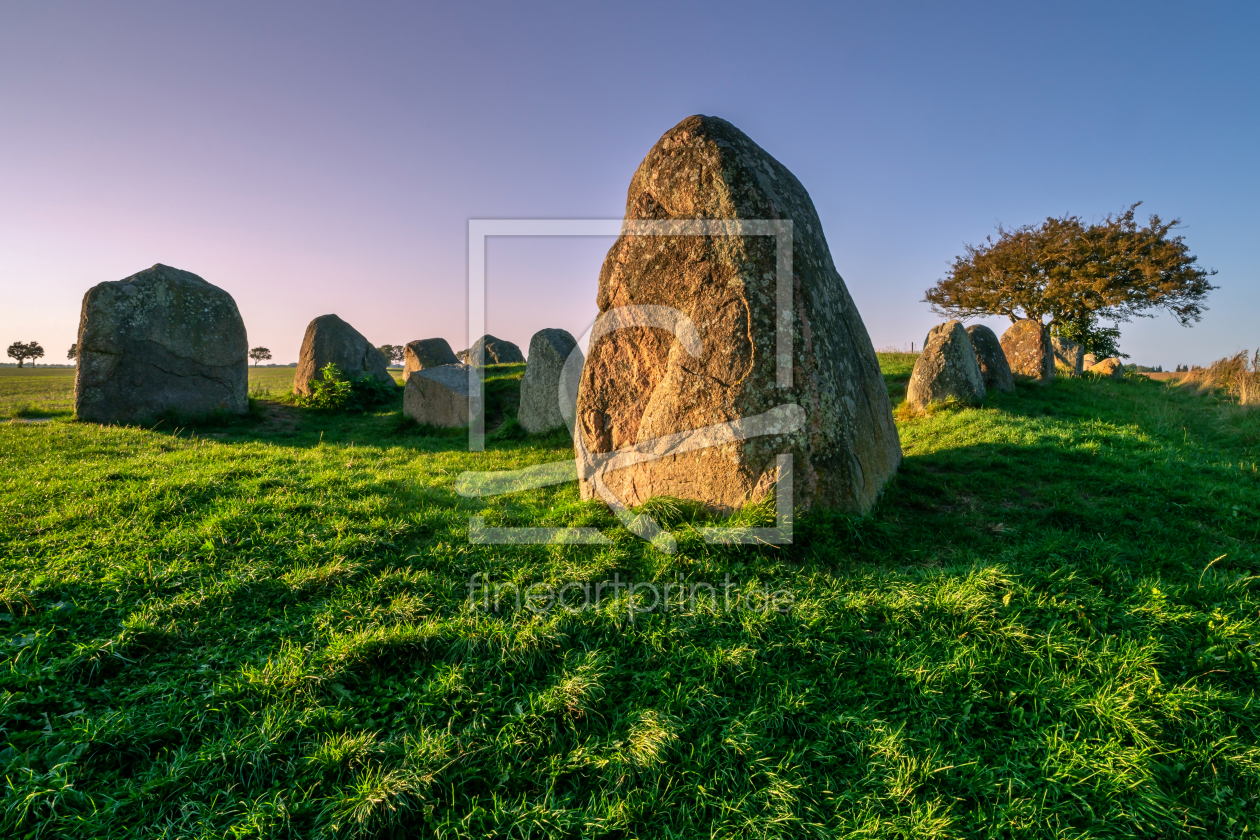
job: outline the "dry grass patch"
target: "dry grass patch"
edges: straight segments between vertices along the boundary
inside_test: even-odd
[[[1197,386],[1199,393],[1220,391],[1237,398],[1239,405],[1250,406],[1260,405],[1260,348],[1251,354],[1246,350],[1218,360],[1208,367],[1193,370],[1182,380],[1182,384]]]

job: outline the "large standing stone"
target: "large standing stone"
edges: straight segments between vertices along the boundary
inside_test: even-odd
[[[1119,379],[1124,377],[1124,365],[1118,357],[1111,357],[1098,362],[1089,368],[1088,372],[1096,375]]]
[[[333,313],[315,318],[308,326],[302,344],[294,382],[294,393],[308,396],[312,391],[311,382],[322,378],[322,370],[329,363],[335,364],[345,378],[374,378],[392,385],[397,384],[388,371],[386,358],[357,330]]]
[[[468,349],[458,354],[459,360],[465,363],[480,366],[492,364],[505,364],[522,363],[526,361],[518,346],[511,342],[499,339],[487,334],[479,339]]]
[[[1003,348],[996,334],[988,326],[977,324],[966,328],[972,344],[978,366],[987,391],[997,391],[1011,393],[1015,390],[1012,372]]]
[[[639,325],[616,330],[593,342],[582,374],[578,402],[578,435],[588,452],[604,452],[757,415],[790,403],[800,407],[778,411],[804,420],[804,425],[767,426],[780,432],[667,455],[603,474],[607,489],[628,506],[661,494],[698,500],[717,510],[735,508],[767,492],[777,476],[776,455],[793,454],[793,503],[802,510],[816,505],[852,511],[867,511],[900,461],[901,452],[888,394],[865,326],[833,262],[811,198],[793,174],[731,124],[715,117],[692,116],[668,131],[642,161],[629,186],[625,220],[792,220],[792,381],[783,389],[776,382],[776,239],[768,236],[649,236],[623,232],[608,254],[601,271],[597,301],[601,314],[640,303],[672,308],[691,319],[703,344],[696,357],[667,330]],[[600,492],[593,480],[581,480],[583,499]],[[589,459],[578,466],[590,470],[598,459]]]
[[[932,329],[925,342],[923,350],[916,361],[908,387],[906,400],[910,405],[921,409],[933,402],[955,399],[967,403],[977,403],[984,399],[986,391],[981,372],[968,333],[959,321],[952,320]]]
[[[534,334],[530,342],[527,366],[520,388],[520,400],[517,418],[519,424],[528,432],[538,433],[565,426],[566,422],[560,410],[560,375],[566,361],[577,343],[570,333],[562,329],[544,329]]]
[[[1052,337],[1052,345],[1055,358],[1058,362],[1071,371],[1071,375],[1080,376],[1084,369],[1085,352],[1082,345],[1068,339],[1060,337]]]
[[[1001,345],[1013,374],[1020,375],[1040,381],[1046,381],[1054,379],[1054,354],[1049,332],[1038,320],[1023,319],[1011,326],[1002,336]]]
[[[110,423],[145,422],[167,412],[190,418],[218,412],[241,414],[248,412],[248,342],[243,322],[233,298],[225,291],[188,272],[160,264],[122,280],[99,283],[84,295],[77,341],[78,361],[75,384],[75,409],[80,420]]]
[[[458,359],[447,341],[442,338],[432,338],[413,341],[405,345],[403,378],[404,384],[412,371],[459,363]]]
[[[469,419],[469,366],[459,363],[418,370],[409,375],[406,381],[404,393],[404,413],[419,423],[443,427],[467,426]]]

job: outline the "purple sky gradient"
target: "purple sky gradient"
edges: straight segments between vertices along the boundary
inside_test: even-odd
[[[812,194],[834,256],[877,346],[919,343],[937,318],[920,299],[967,242],[981,241],[1000,222],[1015,226],[1069,211],[1093,219],[1142,199],[1145,211],[1182,219],[1193,253],[1220,273],[1204,322],[1187,331],[1166,316],[1126,326],[1121,346],[1142,364],[1202,363],[1260,342],[1260,5],[1135,3],[831,5],[641,3],[619,7],[460,4],[447,10],[407,4],[8,4],[0,14],[0,341],[39,340],[57,362],[75,337],[82,294],[95,282],[120,279],[159,261],[195,272],[236,297],[253,343],[271,347],[277,362],[294,361],[308,320],[335,311],[378,345],[442,335],[458,350],[466,345],[466,234],[468,218],[620,218],[630,175],[660,134],[691,113],[728,118],[793,171]],[[536,329],[563,326],[577,335],[593,316],[599,266],[611,240],[493,240],[488,249],[488,330],[525,346]]]

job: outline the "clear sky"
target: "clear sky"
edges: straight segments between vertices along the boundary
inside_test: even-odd
[[[1082,3],[905,4],[645,3],[607,5],[352,3],[4,3],[0,8],[0,342],[38,339],[56,362],[74,340],[82,294],[95,282],[120,279],[160,261],[196,273],[235,296],[254,344],[271,348],[278,362],[294,361],[308,320],[335,311],[378,345],[436,336],[466,347],[466,235],[468,218],[620,218],[632,171],[664,131],[695,112],[727,118],[793,171],[812,194],[835,258],[877,346],[917,344],[938,319],[920,300],[966,243],[981,241],[1000,222],[1014,226],[1069,212],[1093,219],[1143,200],[1143,210],[1182,219],[1191,251],[1219,273],[1204,321],[1186,330],[1166,316],[1125,326],[1121,347],[1144,364],[1204,363],[1260,341],[1260,3]],[[494,240],[488,250],[488,330],[522,345],[541,327],[565,327],[577,335],[594,315],[598,270],[610,240]]]

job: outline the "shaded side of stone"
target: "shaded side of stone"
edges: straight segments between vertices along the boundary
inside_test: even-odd
[[[519,424],[530,433],[539,433],[566,426],[566,422],[560,410],[560,376],[565,363],[576,347],[576,342],[572,335],[563,329],[544,329],[534,334],[530,342],[527,366],[520,388],[520,400],[517,418]]]
[[[1085,357],[1084,347],[1080,344],[1065,338],[1055,336],[1051,338],[1053,350],[1057,363],[1066,367],[1072,376],[1079,376],[1083,373]]]
[[[468,349],[458,354],[459,361],[480,366],[495,364],[511,364],[522,363],[526,361],[518,346],[511,342],[503,340],[488,334],[479,339]]]
[[[442,427],[452,427],[467,426],[469,419],[469,378],[470,366],[460,363],[413,371],[406,380],[404,394],[404,413],[419,423]]]
[[[99,283],[84,295],[77,341],[78,353],[75,387],[76,415],[82,420],[106,423],[144,423],[167,413],[190,419],[216,413],[243,414],[248,411],[248,341],[242,318],[231,295],[191,273],[160,264],[122,280]]]
[[[970,339],[986,390],[1009,393],[1013,393],[1015,389],[1013,375],[999,339],[992,329],[982,324],[968,326],[966,330]]]

